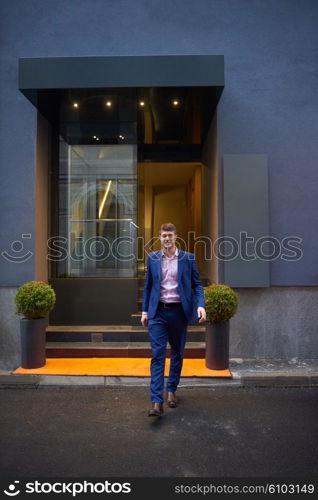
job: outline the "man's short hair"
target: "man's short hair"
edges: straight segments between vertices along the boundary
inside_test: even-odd
[[[173,224],[169,222],[170,223],[165,223],[161,225],[160,229],[160,233],[164,231],[177,232],[176,230],[176,226]]]

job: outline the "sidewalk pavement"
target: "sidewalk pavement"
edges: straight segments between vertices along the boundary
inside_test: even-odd
[[[204,387],[208,386],[217,387],[272,387],[276,386],[285,387],[311,387],[318,386],[318,359],[296,360],[248,359],[232,358],[229,365],[233,378],[231,379],[188,377],[181,377],[179,387]],[[0,387],[29,388],[38,388],[51,386],[56,387],[74,386],[109,387],[120,386],[124,387],[149,386],[150,377],[97,376],[76,376],[54,375],[13,375],[10,370],[0,370]]]

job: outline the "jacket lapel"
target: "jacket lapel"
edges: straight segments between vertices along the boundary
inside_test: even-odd
[[[183,251],[179,251],[178,258],[178,283],[182,282],[181,281],[181,278],[184,267],[184,253]]]
[[[160,284],[161,282],[161,274],[162,260],[162,256],[161,251],[158,251],[156,257],[155,264],[156,262],[156,271],[158,276],[159,282]]]

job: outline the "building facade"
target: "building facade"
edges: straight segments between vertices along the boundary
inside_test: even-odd
[[[239,312],[231,319],[231,358],[309,359],[317,357],[318,329],[317,185],[318,79],[318,3],[314,0],[248,1],[244,0],[150,1],[73,0],[37,1],[5,0],[0,4],[2,24],[0,145],[1,157],[1,253],[0,257],[1,331],[0,369],[16,368],[20,359],[19,318],[15,313],[14,298],[18,285],[35,279],[50,282],[57,292],[57,306],[50,316],[50,325],[106,325],[128,325],[138,321],[140,294],[148,253],[158,247],[157,235],[161,222],[170,221],[177,225],[180,247],[196,254],[203,283],[220,282],[232,286],[240,296]]]

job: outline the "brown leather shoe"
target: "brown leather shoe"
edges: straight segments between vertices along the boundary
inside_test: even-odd
[[[169,407],[172,408],[176,408],[178,401],[177,397],[176,397],[174,392],[167,392],[167,402]]]
[[[148,412],[148,416],[158,416],[158,417],[163,415],[164,410],[163,409],[163,404],[161,403],[152,403],[152,405]]]

